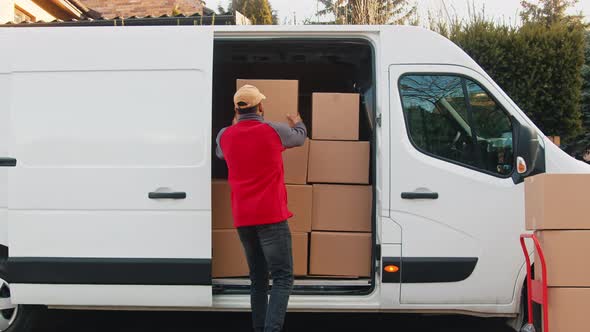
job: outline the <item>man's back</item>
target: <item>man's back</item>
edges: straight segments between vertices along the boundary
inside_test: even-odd
[[[282,153],[285,149],[275,129],[255,116],[245,116],[236,124],[226,129],[220,139],[220,145],[227,163],[229,171],[228,180],[232,189],[232,201],[234,220],[236,227],[274,223],[288,219],[292,215],[287,209],[287,199],[284,181],[284,174],[282,158]]]

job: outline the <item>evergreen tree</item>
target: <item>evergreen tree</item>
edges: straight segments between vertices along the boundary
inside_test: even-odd
[[[579,0],[537,0],[533,2],[529,0],[521,0],[521,5],[523,9],[520,15],[524,23],[534,22],[535,23],[543,23],[549,26],[558,22],[563,22],[577,24],[581,24],[582,20],[582,15],[568,15],[566,11],[578,3]]]
[[[318,0],[325,7],[317,12],[317,16],[333,15],[335,19],[335,24],[407,24],[416,13],[416,6],[410,4],[410,0]]]
[[[229,5],[228,11],[232,11],[236,10],[243,14],[251,20],[252,24],[259,25],[268,25],[273,24],[273,15],[272,10],[270,4],[268,0],[233,0],[230,6]]]

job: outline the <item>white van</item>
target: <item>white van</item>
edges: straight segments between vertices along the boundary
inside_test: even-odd
[[[235,78],[299,78],[302,106],[316,82],[332,90],[339,87],[360,93],[367,122],[360,135],[371,142],[371,182],[375,194],[373,218],[373,271],[370,278],[354,280],[298,280],[288,308],[292,311],[459,313],[482,316],[517,317],[522,301],[525,267],[517,236],[524,231],[524,178],[537,173],[590,173],[590,167],[566,155],[545,136],[475,62],[452,42],[430,31],[415,27],[375,26],[182,26],[174,27],[107,27],[5,28],[0,30],[0,91],[0,233],[1,252],[0,330],[24,330],[36,304],[53,308],[108,308],[218,310],[248,310],[247,280],[212,280],[211,273],[211,180],[217,169],[212,148],[218,130],[232,121],[231,96],[235,90]]]

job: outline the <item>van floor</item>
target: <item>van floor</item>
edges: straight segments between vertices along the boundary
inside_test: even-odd
[[[212,127],[212,144],[214,144],[217,133],[231,122],[234,115],[233,98],[236,88],[236,79],[291,79],[299,81],[299,92],[298,109],[310,134],[312,130],[311,115],[312,93],[321,92],[359,93],[361,97],[361,107],[359,121],[359,140],[371,142],[370,184],[374,185],[375,163],[373,126],[375,115],[375,90],[373,49],[367,41],[358,39],[323,39],[307,40],[285,39],[259,40],[216,40],[214,47]],[[365,294],[371,291],[375,279],[373,271],[371,278],[332,278],[296,277],[293,294]],[[245,294],[249,292],[250,284],[248,278],[224,278],[213,280],[214,293],[219,294]],[[212,152],[212,179],[227,179],[227,168],[225,162],[215,157],[213,147]],[[373,262],[376,253],[375,235],[373,231]],[[375,212],[373,212],[373,230],[375,229]]]
[[[359,291],[371,289],[371,278],[349,279],[325,279],[313,278],[299,279],[295,278],[292,295],[304,295],[327,294],[326,293],[344,295],[342,294],[361,293]],[[214,294],[223,294],[227,293],[236,294],[248,294],[250,290],[250,280],[246,278],[224,278],[222,279],[213,279],[213,290]],[[272,280],[269,281],[271,288],[272,286]]]
[[[331,278],[332,279],[312,278],[298,279],[296,278],[294,282],[294,286],[308,286],[312,285],[317,286],[366,286],[370,285],[370,278],[341,279]],[[224,278],[220,279],[213,279],[213,285],[223,285],[250,286],[250,280],[246,278]],[[270,283],[272,286],[272,279]]]

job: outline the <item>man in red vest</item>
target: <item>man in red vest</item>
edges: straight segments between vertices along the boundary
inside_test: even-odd
[[[294,215],[287,209],[287,199],[282,158],[282,153],[285,149],[303,145],[307,136],[307,131],[299,115],[287,115],[288,124],[265,122],[262,101],[266,98],[255,86],[245,85],[236,92],[234,99],[236,116],[232,126],[224,128],[218,133],[216,153],[218,157],[226,160],[229,172],[228,181],[231,187],[232,209],[234,224],[238,231],[247,259],[250,271],[251,289],[251,301],[253,325],[256,332],[277,332],[282,330],[288,302],[293,286],[293,266],[291,234],[286,220]],[[269,301],[268,296],[269,271],[273,280],[273,284]]]

